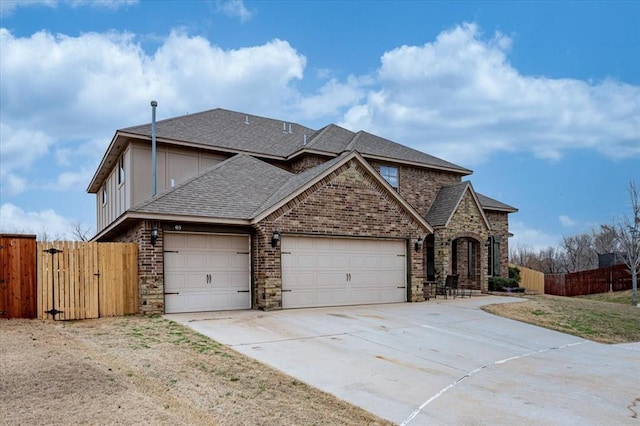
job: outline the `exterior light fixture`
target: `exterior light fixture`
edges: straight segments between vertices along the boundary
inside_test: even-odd
[[[159,235],[159,233],[158,229],[156,225],[154,225],[151,231],[151,245],[154,246],[155,246]]]
[[[419,237],[415,243],[414,246],[414,248],[416,252],[420,251],[421,248],[423,244],[424,240],[422,237]]]
[[[278,230],[275,230],[272,235],[271,242],[271,244],[272,248],[276,248],[280,239],[280,234]]]

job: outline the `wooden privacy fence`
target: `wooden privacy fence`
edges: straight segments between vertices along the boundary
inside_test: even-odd
[[[0,234],[0,318],[35,318],[37,301],[36,290],[36,235]]]
[[[610,267],[565,274],[545,274],[545,294],[564,296],[573,296],[602,293],[610,291],[619,291],[631,289],[631,276],[626,265],[615,265]]]
[[[509,265],[512,267],[516,267],[520,270],[520,274],[521,280],[519,285],[524,288],[528,291],[540,293],[545,293],[545,274],[539,271],[528,268],[522,266],[514,265]]]
[[[138,271],[137,244],[131,243],[57,242],[38,242],[37,247],[37,313],[39,319],[52,318],[58,320],[86,319],[138,313]]]

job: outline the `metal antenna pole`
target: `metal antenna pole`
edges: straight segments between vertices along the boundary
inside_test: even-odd
[[[155,196],[157,193],[157,171],[156,148],[156,113],[157,101],[151,101],[152,113],[152,124],[151,122],[152,130],[152,191],[152,196]]]

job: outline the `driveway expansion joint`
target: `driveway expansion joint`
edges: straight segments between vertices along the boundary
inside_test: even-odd
[[[460,383],[481,371],[492,366],[497,366],[515,360],[555,350],[559,350],[583,344],[585,342],[576,342],[568,344],[546,348],[511,357],[486,364],[469,372],[444,388],[427,400],[406,419],[399,426],[406,426],[432,402]]]

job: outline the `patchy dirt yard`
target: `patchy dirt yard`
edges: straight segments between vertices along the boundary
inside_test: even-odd
[[[60,322],[33,320],[0,320],[0,422],[4,424],[26,425],[53,424],[182,424],[205,425],[217,424],[286,425],[385,425],[390,423],[253,360],[175,323],[156,317],[132,316],[73,322]]]

